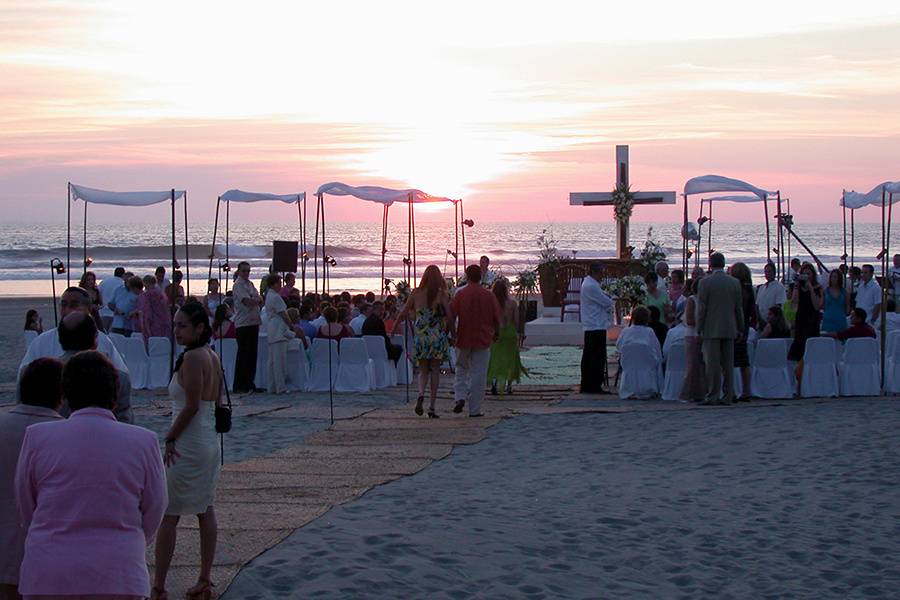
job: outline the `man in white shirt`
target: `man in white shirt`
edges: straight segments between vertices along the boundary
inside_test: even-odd
[[[351,320],[349,324],[351,328],[356,336],[361,336],[363,325],[370,313],[372,306],[367,303],[363,303],[358,307],[359,314]]]
[[[900,298],[900,254],[895,254],[893,257],[893,265],[890,269],[888,275],[888,281],[890,292],[893,296],[895,300]]]
[[[249,279],[251,269],[249,263],[243,261],[238,264],[237,272],[238,276],[233,287],[233,293],[235,304],[235,334],[237,346],[233,391],[242,393],[265,390],[255,387],[256,365],[257,361],[259,330],[261,324],[260,307],[264,305],[264,300],[257,291],[254,285]]]
[[[111,326],[114,316],[113,310],[109,307],[109,303],[113,298],[117,289],[123,287],[125,283],[124,277],[125,273],[124,267],[116,267],[114,271],[113,277],[103,279],[99,285],[99,290],[103,304],[100,310],[100,314],[105,331],[108,332]]]
[[[18,370],[17,383],[26,366],[38,358],[46,357],[53,358],[60,358],[65,353],[59,340],[57,328],[53,328],[41,334],[31,342],[26,353],[21,362]],[[73,312],[79,311],[89,316],[91,309],[91,298],[84,289],[77,287],[70,287],[64,291],[60,299],[60,321]],[[97,350],[105,354],[110,359],[117,370],[127,373],[128,369],[123,359],[108,336],[102,332],[97,332]]]
[[[868,316],[868,321],[871,325],[875,326],[880,318],[882,298],[882,289],[874,277],[874,267],[870,264],[866,264],[862,266],[861,277],[861,282],[857,290],[855,306],[864,310]]]
[[[485,255],[480,257],[479,265],[481,269],[482,275],[481,285],[484,287],[490,288],[497,279],[497,274],[491,271],[489,267],[490,265],[490,259]]]
[[[582,393],[608,393],[603,387],[607,361],[607,351],[606,346],[607,330],[611,323],[611,311],[615,302],[601,289],[602,266],[600,263],[591,263],[589,276],[583,279],[580,295],[581,320],[584,332],[584,344],[581,362],[581,384],[580,388]]]
[[[669,265],[664,261],[658,261],[655,265],[654,270],[657,276],[657,288],[665,294],[668,295],[668,286],[667,279],[669,275]]]
[[[886,328],[889,336],[891,332],[900,330],[900,313],[897,312],[897,301],[892,298],[887,300],[886,306],[887,310],[886,317]]]
[[[774,263],[768,262],[764,268],[766,283],[759,285],[756,290],[756,304],[758,316],[758,321],[760,329],[764,327],[767,321],[768,312],[773,306],[783,307],[786,301],[786,291],[784,285],[775,280],[776,276],[776,269]]]

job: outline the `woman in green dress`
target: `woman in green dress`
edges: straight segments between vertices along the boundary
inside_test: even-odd
[[[487,377],[492,385],[491,393],[496,396],[498,382],[505,384],[505,390],[508,395],[512,393],[512,382],[518,383],[522,375],[527,375],[527,371],[523,366],[520,359],[518,328],[519,314],[517,302],[509,297],[509,283],[504,279],[499,279],[492,285],[492,290],[496,297],[501,308],[501,320],[498,340],[492,344]]]

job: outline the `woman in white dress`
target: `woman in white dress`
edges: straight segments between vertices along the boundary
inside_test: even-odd
[[[215,408],[224,393],[222,369],[217,356],[208,344],[212,333],[205,308],[199,302],[187,302],[174,317],[175,340],[186,348],[177,361],[173,377],[168,388],[173,404],[173,421],[165,439],[164,462],[167,468],[168,507],[158,532],[155,553],[156,567],[151,599],[166,599],[165,582],[176,544],[176,527],[182,515],[197,515],[199,520],[201,564],[197,584],[187,591],[188,599],[205,599],[211,597],[214,585],[210,579],[217,537],[217,525],[213,506],[214,494],[220,467],[220,452],[215,430]]]
[[[287,352],[288,342],[295,337],[292,324],[287,314],[287,306],[280,292],[282,288],[282,281],[280,276],[276,274],[269,274],[266,279],[266,286],[265,307],[267,316],[266,325],[266,331],[268,347],[267,368],[268,392],[278,394],[287,392],[286,382],[287,368]]]

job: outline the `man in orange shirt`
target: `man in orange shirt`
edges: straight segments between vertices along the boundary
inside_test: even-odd
[[[484,397],[491,344],[498,339],[501,310],[493,293],[480,285],[482,275],[481,268],[477,265],[469,265],[465,271],[468,284],[456,293],[450,305],[450,318],[457,321],[455,345],[457,350],[457,359],[454,392],[456,402],[453,409],[454,413],[460,413],[468,400],[470,417],[482,417],[481,404]]]

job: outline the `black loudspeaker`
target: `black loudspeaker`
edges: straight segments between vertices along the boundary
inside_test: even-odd
[[[278,273],[296,273],[298,269],[298,241],[273,241],[273,272]]]

